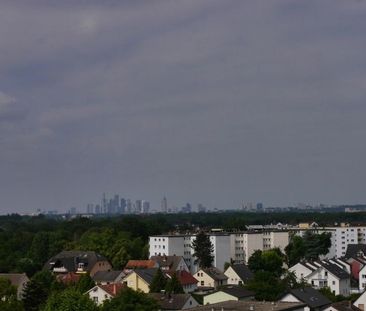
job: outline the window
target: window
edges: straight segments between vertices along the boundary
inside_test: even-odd
[[[332,281],[332,284],[335,285],[335,281]]]
[[[98,303],[98,297],[93,297],[93,301],[96,303]]]
[[[204,286],[204,281],[201,281],[201,286]]]
[[[328,272],[326,270],[325,272],[325,276],[328,276]]]

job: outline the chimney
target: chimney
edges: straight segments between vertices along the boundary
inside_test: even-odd
[[[114,282],[112,291],[115,297],[116,293],[117,295],[117,288],[115,287],[117,287],[115,283]]]

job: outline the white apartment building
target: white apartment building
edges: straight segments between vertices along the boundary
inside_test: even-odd
[[[194,251],[191,245],[195,239],[195,235],[163,235],[159,236],[151,236],[149,239],[149,256],[164,255],[172,255],[183,256],[187,264],[190,269],[191,273],[196,273],[198,270],[198,266],[194,264],[195,259],[193,255]],[[213,265],[218,268],[223,270],[224,268],[225,262],[230,262],[230,244],[230,235],[228,234],[214,233],[210,235],[210,240],[213,246],[213,254],[214,258]]]
[[[243,232],[235,233],[231,234],[231,258],[236,262],[242,263],[243,262],[247,263],[251,255],[257,250],[267,250],[275,248],[280,248],[283,253],[285,248],[289,242],[289,235],[288,231],[255,231],[251,232],[249,231],[247,232]]]
[[[289,241],[289,233],[286,231],[263,231],[259,232],[247,232],[225,233],[210,233],[210,239],[213,245],[214,266],[224,271],[224,263],[233,261],[239,263],[247,262],[250,256],[257,250],[266,250],[279,247],[283,252]],[[149,237],[149,253],[150,257],[160,255],[172,255],[183,256],[192,273],[196,273],[198,268],[194,263],[193,251],[191,245],[195,238],[194,234],[186,235],[162,235]]]
[[[298,232],[299,235],[304,235],[305,231],[310,230],[315,233],[327,232],[331,233],[331,246],[327,255],[325,255],[325,258],[332,258],[334,257],[339,258],[343,257],[346,253],[347,247],[350,244],[366,244],[366,226],[361,227],[342,225],[344,226],[336,227],[310,228],[305,230],[301,229]]]

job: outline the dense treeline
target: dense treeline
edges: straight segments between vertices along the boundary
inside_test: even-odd
[[[166,219],[157,217],[156,218],[132,216],[117,218],[109,218],[93,219],[79,218],[68,221],[49,219],[43,216],[31,217],[21,217],[17,215],[0,217],[0,272],[25,272],[30,276],[40,269],[49,258],[62,250],[71,250],[75,249],[96,251],[107,257],[116,269],[120,268],[131,258],[139,259],[146,258],[148,254],[147,244],[149,235],[162,233],[171,230],[172,226],[167,223]]]

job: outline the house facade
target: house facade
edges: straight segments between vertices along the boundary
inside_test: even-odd
[[[155,274],[156,274],[157,270],[156,268],[151,268],[153,269],[136,269],[126,276],[122,281],[123,284],[136,291],[139,290],[145,293],[149,293],[150,291],[150,285]]]
[[[228,278],[227,283],[227,284],[234,285],[243,285],[247,284],[249,280],[253,277],[253,274],[246,265],[242,264],[234,264],[230,266],[229,266],[224,273]]]
[[[227,276],[222,272],[218,269],[213,267],[211,268],[205,269],[201,269],[193,275],[196,280],[197,278],[198,282],[198,287],[205,288],[216,288],[223,285],[227,285]]]
[[[351,286],[350,275],[349,271],[350,267],[346,264],[342,265],[340,262],[332,260],[324,260],[320,261],[299,263],[289,269],[289,271],[294,272],[294,273],[299,281],[303,280],[312,286],[313,288],[318,289],[325,287],[329,287],[332,292],[336,295],[340,295],[347,296],[350,294]]]
[[[60,274],[72,272],[80,274],[84,274],[88,273],[92,276],[99,271],[105,271],[112,270],[112,267],[108,260],[103,256],[93,251],[63,251],[48,260],[44,267],[45,270],[48,270],[56,274]]]
[[[204,305],[208,304],[212,304],[222,302],[229,301],[234,300],[232,301],[247,300],[254,300],[255,293],[248,290],[240,286],[226,286],[224,287],[223,287],[219,290],[213,293],[206,295],[203,299],[203,303]]]
[[[106,285],[97,285],[85,293],[93,301],[98,305],[102,305],[105,301],[113,298],[123,289],[123,285],[121,284],[110,284]]]

